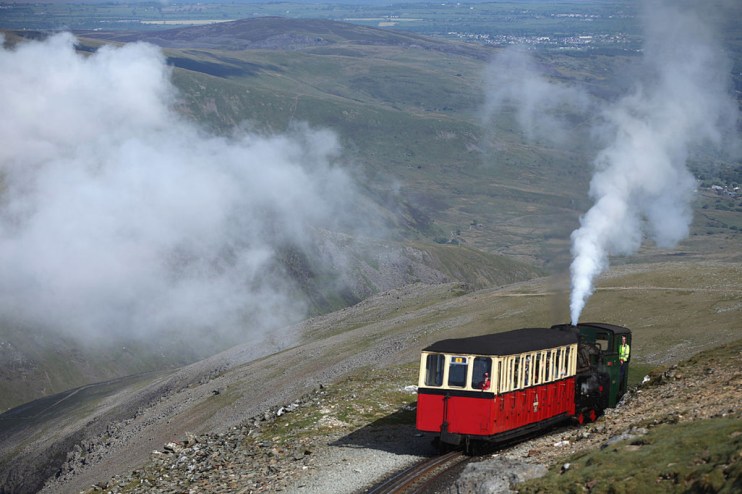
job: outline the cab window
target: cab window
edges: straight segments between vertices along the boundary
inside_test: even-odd
[[[613,346],[611,343],[611,335],[607,333],[599,332],[595,334],[595,343],[600,349],[604,353],[613,353]]]

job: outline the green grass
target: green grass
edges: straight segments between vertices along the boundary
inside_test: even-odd
[[[474,84],[483,66],[481,61],[440,53],[425,53],[401,66],[385,57],[402,56],[403,50],[389,47],[377,54],[369,50],[360,58],[308,54],[251,52],[239,56],[266,69],[254,76],[224,79],[176,69],[175,78],[191,117],[219,131],[246,121],[264,130],[283,131],[293,120],[338,131],[345,153],[344,160],[361,165],[368,190],[383,202],[391,183],[398,181],[404,185],[397,196],[390,198],[412,213],[410,221],[398,225],[398,233],[408,237],[422,234],[430,240],[439,236],[448,237],[451,231],[461,231],[458,240],[485,251],[525,255],[531,262],[551,256],[542,238],[563,239],[559,248],[566,253],[566,240],[575,224],[587,180],[584,157],[513,142],[505,143],[507,151],[483,156],[481,149],[483,134],[475,114],[482,103],[481,89]],[[452,65],[448,70],[432,71],[430,67],[446,62]],[[475,218],[483,228],[476,230],[467,228]],[[191,53],[178,53],[178,57],[189,57]],[[280,72],[269,67],[281,67]]]
[[[642,494],[694,492],[732,493],[739,492],[742,486],[742,422],[738,418],[719,418],[674,425],[660,425],[639,438],[621,441],[599,450],[589,452],[569,459],[570,468],[561,474],[561,465],[554,466],[548,476],[518,485],[518,492],[525,494],[548,493],[581,493],[587,491],[597,494],[603,493],[620,494]]]
[[[201,49],[165,50],[170,58],[202,64],[202,71],[174,69],[174,79],[182,94],[181,109],[195,120],[219,132],[227,132],[244,123],[257,131],[282,132],[294,122],[307,122],[313,126],[329,128],[338,133],[344,152],[343,160],[362,170],[359,179],[378,203],[390,208],[388,216],[395,234],[409,239],[446,240],[456,231],[456,242],[489,252],[511,255],[535,264],[561,268],[569,262],[569,235],[578,225],[578,219],[590,206],[587,194],[595,143],[589,139],[563,148],[526,140],[510,115],[483,125],[479,117],[486,96],[482,75],[492,51],[473,45],[446,45],[438,41],[423,42],[423,48],[410,49],[407,34],[382,31],[369,32],[347,25],[320,33],[335,44],[296,50],[254,50],[232,51]],[[556,53],[538,57],[538,63],[559,82],[587,85],[594,94],[616,98],[616,83],[635,60],[633,56],[574,56]],[[738,205],[725,200],[718,204],[701,193],[692,227],[692,238],[680,247],[704,254],[737,245],[742,237],[742,215]],[[281,21],[276,26],[256,24],[255,30],[278,29]],[[398,194],[389,195],[391,184],[400,184]],[[546,7],[536,2],[530,6],[534,13]],[[576,130],[587,125],[576,119]],[[475,219],[480,227],[468,228]],[[312,33],[308,22],[303,32]],[[703,163],[703,155],[693,159]]]
[[[313,395],[309,404],[281,416],[261,429],[260,434],[247,441],[260,442],[264,437],[281,442],[325,435],[334,435],[351,432],[363,427],[376,427],[414,424],[416,395],[404,390],[404,386],[417,384],[418,367],[416,363],[384,368],[362,368]]]

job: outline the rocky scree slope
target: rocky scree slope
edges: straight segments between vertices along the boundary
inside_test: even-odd
[[[144,467],[97,483],[85,492],[135,493],[184,492],[245,493],[276,492],[360,492],[364,488],[350,481],[380,466],[380,451],[394,451],[398,461],[382,464],[387,473],[433,453],[428,438],[413,431],[414,403],[408,403],[389,413],[389,403],[377,402],[369,393],[380,393],[379,382],[388,382],[391,376],[398,372],[395,394],[398,402],[415,399],[398,379],[415,374],[414,366],[393,370],[378,370],[364,380],[350,378],[330,387],[321,387],[292,403],[268,410],[223,433],[196,435],[188,434],[179,441],[166,444],[152,453],[150,462]],[[620,464],[622,456],[631,454],[643,448],[641,438],[658,426],[691,423],[725,417],[738,425],[728,440],[737,443],[737,455],[719,460],[720,464],[699,466],[719,473],[715,489],[741,487],[742,476],[742,344],[741,340],[652,373],[647,382],[631,390],[617,408],[608,411],[594,423],[583,427],[567,426],[548,434],[481,457],[475,465],[471,463],[449,489],[450,494],[511,492],[515,482],[547,473],[547,465],[552,468],[551,476],[559,476],[570,470],[569,459],[589,451],[612,448]],[[654,492],[677,492],[706,485],[703,480],[686,479],[685,484],[658,470]],[[362,427],[365,405],[377,410],[370,415],[384,417]],[[353,461],[343,461],[348,445],[365,449],[366,455],[353,455]],[[600,479],[592,479],[577,485],[578,490],[591,493]],[[349,415],[346,397],[354,395],[361,407]],[[526,492],[548,492],[538,484],[529,483],[518,486]],[[80,454],[73,454],[69,461],[71,465],[82,460]],[[611,472],[605,471],[609,484]]]

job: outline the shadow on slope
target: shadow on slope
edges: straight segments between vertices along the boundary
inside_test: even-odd
[[[260,69],[260,65],[232,59],[228,60],[221,60],[218,62],[211,62],[182,57],[169,57],[167,60],[169,65],[184,69],[198,72],[217,77],[243,77],[256,75]]]
[[[330,443],[331,446],[347,448],[359,448],[374,449],[402,455],[409,455],[432,456],[438,454],[438,450],[431,441],[432,437],[418,432],[415,428],[415,402],[411,402],[388,415],[378,419]]]
[[[50,396],[44,397],[14,408],[0,415],[0,444],[7,447],[0,447],[0,494],[16,492],[36,492],[42,487],[45,480],[58,474],[61,467],[67,460],[84,457],[91,450],[84,448],[84,438],[91,433],[110,430],[106,423],[97,419],[90,411],[106,408],[106,400],[127,390],[143,386],[155,380],[161,373],[147,373],[83,386]],[[127,415],[119,406],[119,412],[112,411],[111,417],[120,419]],[[83,427],[75,425],[81,417],[93,418]],[[44,447],[31,447],[23,451],[23,444],[37,444],[40,440]],[[53,433],[48,430],[63,431],[69,429],[67,433]]]

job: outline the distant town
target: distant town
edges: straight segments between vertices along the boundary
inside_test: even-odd
[[[499,46],[518,45],[527,47],[572,50],[584,50],[594,48],[600,48],[613,47],[629,51],[638,51],[638,42],[626,33],[567,36],[534,36],[498,35],[452,31],[447,33],[450,36],[466,41],[472,41],[490,45]]]

